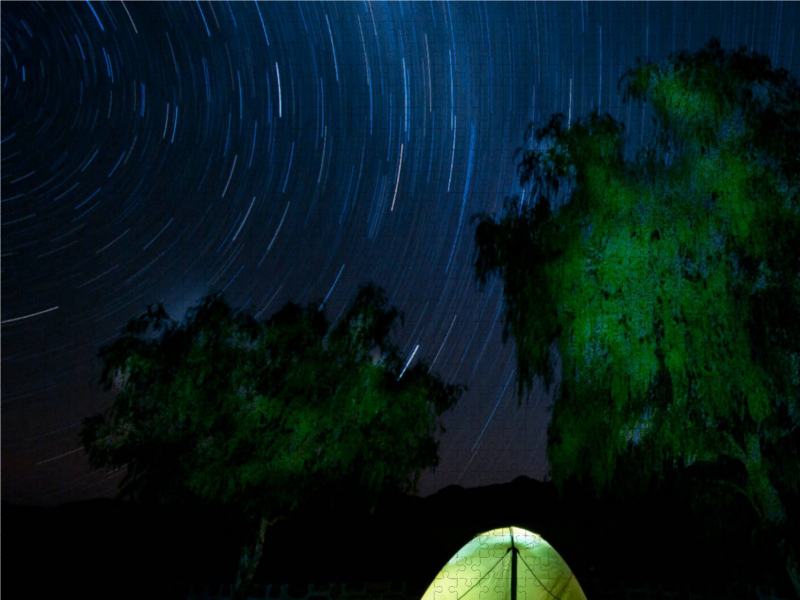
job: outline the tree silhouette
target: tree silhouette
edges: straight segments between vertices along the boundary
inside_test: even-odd
[[[387,307],[384,291],[370,284],[362,287],[340,322],[331,328],[321,306],[288,304],[262,324],[247,313],[234,311],[219,294],[210,294],[188,312],[182,324],[170,320],[160,303],[128,323],[121,336],[98,352],[104,363],[100,384],[118,390],[113,406],[102,414],[85,419],[79,436],[93,468],[127,466],[126,475],[119,487],[119,496],[129,495],[142,502],[220,507],[243,518],[255,535],[242,549],[232,597],[245,598],[263,551],[266,532],[271,525],[284,518],[322,490],[339,488],[344,480],[360,489],[374,511],[380,491],[414,492],[422,469],[438,466],[438,443],[434,438],[437,417],[456,403],[465,386],[446,385],[421,361],[406,369],[397,347],[388,340],[398,311]],[[376,347],[382,354],[382,362],[373,361],[371,353]]]
[[[676,54],[660,65],[641,61],[620,80],[627,99],[648,102],[655,111],[656,135],[630,161],[625,157],[625,128],[608,115],[594,113],[568,127],[562,114],[554,115],[544,127],[527,129],[519,171],[521,186],[531,185],[531,202],[524,206],[518,197],[507,198],[501,218],[477,214],[475,276],[482,287],[492,274],[503,278],[505,311],[504,341],[512,334],[516,342],[520,397],[538,375],[548,386],[553,376],[548,349],[556,343],[564,369],[548,429],[547,456],[560,494],[567,479],[589,480],[598,495],[640,492],[691,465],[704,464],[704,473],[695,508],[733,490],[749,502],[761,529],[779,547],[794,588],[800,597],[796,527],[786,509],[797,501],[800,466],[798,443],[800,375],[800,177],[800,89],[785,69],[772,70],[768,58],[744,51],[724,52],[716,38],[698,52]]]

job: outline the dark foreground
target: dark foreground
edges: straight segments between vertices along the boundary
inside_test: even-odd
[[[514,525],[539,533],[563,556],[590,597],[608,597],[609,590],[663,588],[671,597],[689,597],[688,591],[731,589],[729,597],[752,597],[752,586],[763,586],[783,598],[794,597],[774,547],[756,545],[732,523],[730,529],[710,533],[685,502],[662,493],[646,501],[621,505],[587,503],[585,494],[577,493],[566,503],[559,503],[553,485],[521,477],[511,483],[470,489],[452,486],[424,499],[407,496],[388,496],[371,518],[355,497],[333,512],[324,497],[289,521],[276,525],[269,534],[264,557],[254,580],[260,592],[273,583],[272,590],[306,589],[311,597],[315,583],[401,582],[402,596],[419,597],[448,559],[474,535],[494,528]],[[3,588],[26,590],[25,597],[138,598],[186,598],[191,584],[233,582],[243,531],[240,523],[210,510],[152,506],[102,499],[48,508],[3,505]]]

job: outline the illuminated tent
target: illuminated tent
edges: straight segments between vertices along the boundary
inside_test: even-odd
[[[441,570],[423,595],[422,600],[585,600],[586,596],[571,570],[555,549],[538,534],[516,527],[507,527],[489,531],[476,536],[456,553]]]

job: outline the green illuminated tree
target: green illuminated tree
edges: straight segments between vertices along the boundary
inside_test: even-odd
[[[244,599],[261,558],[267,529],[307,502],[317,492],[351,480],[375,508],[379,492],[386,490],[414,492],[422,469],[438,465],[438,444],[435,440],[436,418],[456,403],[464,386],[446,385],[421,361],[407,368],[396,346],[387,340],[399,312],[387,308],[383,289],[362,285],[357,296],[337,325],[330,327],[321,307],[288,304],[263,324],[247,313],[234,312],[219,294],[210,294],[178,324],[169,319],[161,304],[149,307],[147,313],[130,321],[120,337],[99,351],[104,363],[100,384],[118,390],[113,407],[84,421],[80,436],[92,468],[127,466],[127,473],[119,488],[119,496],[130,495],[145,503],[212,505],[243,517],[256,536],[242,548],[233,597]],[[377,347],[383,356],[378,362],[371,355]]]
[[[554,344],[562,361],[562,375],[549,423],[547,456],[560,494],[567,479],[590,481],[598,496],[606,495],[616,486],[644,489],[673,468],[724,463],[723,476],[707,480],[705,501],[721,490],[742,494],[782,553],[791,582],[800,597],[800,574],[787,512],[799,490],[800,358],[800,88],[786,70],[772,70],[768,59],[745,51],[725,52],[716,39],[698,52],[674,55],[662,64],[640,62],[620,80],[627,98],[649,103],[655,112],[656,135],[632,159],[625,158],[625,128],[608,115],[592,114],[569,127],[560,113],[536,131],[529,127],[519,169],[521,185],[531,187],[531,201],[523,205],[516,196],[507,200],[501,218],[477,214],[475,274],[482,287],[491,275],[503,277],[505,310],[504,342],[510,334],[516,341],[520,400],[537,375],[549,385],[554,376],[551,348]]]

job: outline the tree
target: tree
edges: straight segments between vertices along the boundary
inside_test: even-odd
[[[554,115],[544,127],[527,129],[519,171],[521,185],[533,187],[527,206],[516,197],[507,198],[501,218],[477,214],[475,268],[480,287],[494,274],[504,280],[504,341],[512,334],[516,342],[519,399],[539,375],[548,386],[554,377],[548,349],[554,344],[562,360],[562,378],[556,392],[548,432],[547,454],[560,495],[567,479],[589,480],[598,495],[640,492],[664,480],[670,469],[720,465],[719,476],[703,478],[704,488],[694,507],[732,489],[746,499],[763,529],[779,547],[794,589],[800,597],[800,571],[789,527],[798,527],[786,510],[797,497],[800,480],[800,409],[800,197],[800,89],[785,69],[772,70],[768,58],[744,51],[724,52],[716,38],[697,53],[677,53],[661,64],[640,61],[619,80],[627,99],[648,102],[655,111],[656,135],[630,159],[625,156],[625,128],[611,117],[595,112],[568,127],[562,114]]]
[[[80,436],[92,468],[127,466],[118,497],[129,494],[141,502],[221,507],[242,516],[255,535],[241,552],[233,597],[244,599],[260,560],[268,528],[307,502],[314,494],[341,481],[357,482],[374,511],[380,491],[414,492],[422,469],[438,466],[438,443],[434,439],[437,417],[456,403],[465,386],[446,385],[420,361],[405,370],[397,347],[387,340],[399,311],[387,308],[384,291],[370,284],[362,287],[340,322],[330,327],[321,306],[302,307],[290,302],[263,324],[247,313],[233,311],[219,294],[210,294],[188,312],[182,324],[171,321],[161,305],[151,305],[143,315],[130,321],[119,338],[99,350],[104,363],[100,384],[119,390],[111,409],[84,420]],[[377,346],[383,356],[379,362],[370,354]]]

